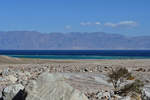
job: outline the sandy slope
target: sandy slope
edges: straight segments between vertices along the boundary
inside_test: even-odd
[[[67,63],[80,62],[78,59],[78,61],[74,60],[55,60],[41,59],[33,59],[19,58],[10,57],[6,56],[0,55],[0,64],[36,64],[51,63]]]
[[[94,59],[90,60],[70,60],[72,59],[68,60],[64,60],[60,59],[59,60],[51,59],[34,59],[18,58],[14,58],[6,56],[0,55],[0,64],[38,64],[53,63],[94,63],[111,66],[111,65],[124,66],[124,65],[127,66],[150,66],[150,59],[134,59],[130,60],[132,59],[120,60],[92,60]]]

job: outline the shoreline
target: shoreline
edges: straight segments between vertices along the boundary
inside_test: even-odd
[[[64,59],[66,60],[62,59],[56,59],[58,60],[54,59],[34,59],[30,58],[32,59],[24,58],[15,58],[7,56],[0,56],[0,68],[1,70],[1,65],[8,65],[27,64],[33,65],[36,64],[34,65],[39,64],[99,64],[103,66],[117,66],[132,67],[144,67],[148,68],[150,65],[150,59],[107,59],[109,60],[105,59]]]

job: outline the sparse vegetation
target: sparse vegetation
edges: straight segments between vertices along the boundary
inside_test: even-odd
[[[109,79],[108,81],[112,83],[115,90],[114,89],[114,93],[122,96],[125,96],[129,94],[132,96],[135,96],[137,94],[141,94],[141,87],[145,86],[144,85],[142,81],[135,79],[129,71],[125,68],[118,68],[114,69],[112,67],[110,73],[108,73]],[[124,83],[128,80],[132,80],[133,82],[130,83],[126,82],[128,83]]]
[[[144,85],[143,82],[139,80],[136,80],[132,83],[124,85],[120,90],[120,93],[118,94],[122,95],[127,96],[125,95],[131,94],[133,96],[136,94],[141,94],[141,87],[145,86]]]
[[[108,81],[112,83],[115,90],[116,91],[118,91],[120,87],[120,86],[123,82],[131,77],[132,77],[131,74],[131,72],[130,74],[126,68],[117,68],[115,69],[111,68],[111,70],[109,74],[108,73],[109,79]]]

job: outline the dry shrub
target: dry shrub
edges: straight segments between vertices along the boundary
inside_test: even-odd
[[[108,81],[112,83],[115,90],[114,91],[115,94],[122,95],[126,95],[131,94],[133,96],[136,94],[140,94],[141,92],[141,87],[145,86],[144,85],[143,82],[139,80],[135,80],[135,76],[134,78],[131,73],[125,68],[117,68],[115,69],[111,68],[111,70],[108,74],[109,79]],[[133,80],[133,81],[132,83],[128,83],[123,85],[120,85],[126,81],[128,80]]]
[[[117,68],[115,69],[111,68],[111,70],[108,74],[109,80],[108,81],[112,83],[115,89],[117,90],[124,81],[125,80],[130,79],[128,78],[132,77],[130,72],[125,68]]]
[[[133,83],[127,84],[120,89],[119,92],[120,90],[120,95],[126,95],[131,94],[133,96],[136,94],[141,94],[141,89],[144,85],[142,81],[138,80],[135,80]]]

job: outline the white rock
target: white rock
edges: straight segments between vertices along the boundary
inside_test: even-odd
[[[142,96],[143,100],[150,100],[150,87],[145,87],[142,92]]]
[[[26,99],[27,100],[88,100],[86,96],[84,94],[70,86],[70,85],[66,83],[64,78],[62,74],[52,74],[44,73],[38,77],[37,81],[33,81],[29,82],[28,87],[27,85],[26,89],[28,93],[28,95]]]
[[[127,96],[120,99],[121,100],[131,100],[131,97],[129,96]]]
[[[0,100],[1,100],[2,96],[2,91],[0,91]]]
[[[17,85],[12,85],[5,88],[4,87],[3,94],[3,100],[12,100],[14,97],[19,91],[25,89],[23,88],[25,87],[20,84],[15,84]]]
[[[17,80],[17,78],[12,75],[8,75],[7,77],[6,75],[6,79],[12,82],[13,83],[15,83]]]
[[[2,77],[0,77],[0,82],[5,81],[6,81],[6,79]]]
[[[111,96],[109,92],[102,91],[98,93],[97,96],[99,99],[104,99],[104,98],[109,100],[110,98],[111,100]]]
[[[26,75],[22,72],[18,72],[17,75],[19,76],[23,76]]]
[[[7,68],[3,70],[2,73],[3,78],[4,76],[8,76],[9,74],[9,68]]]
[[[30,77],[31,76],[30,72],[26,72],[28,71],[24,72],[26,76]]]

